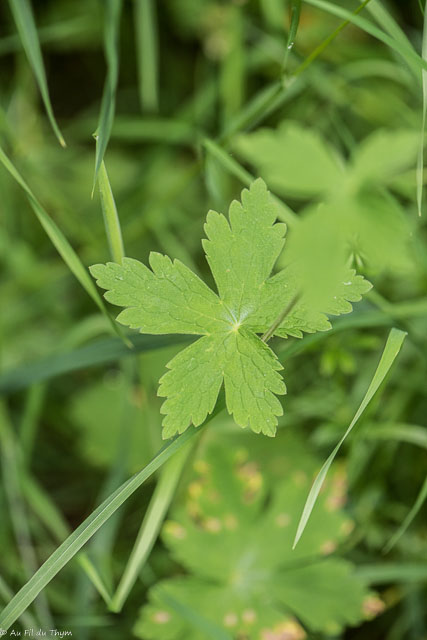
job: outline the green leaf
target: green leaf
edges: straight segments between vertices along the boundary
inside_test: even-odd
[[[277,597],[287,606],[298,615],[299,619],[313,631],[322,631],[330,633],[338,633],[342,627],[351,624],[356,624],[360,621],[363,604],[366,592],[362,582],[355,579],[352,565],[344,560],[332,558],[325,562],[319,562],[306,566],[288,569],[275,583]],[[310,601],[310,608],[306,605]]]
[[[276,395],[285,394],[285,386],[278,372],[281,366],[273,352],[256,334],[302,335],[302,331],[328,330],[330,326],[325,313],[339,314],[349,312],[352,308],[348,301],[359,300],[361,294],[370,288],[370,284],[347,269],[348,282],[340,280],[322,309],[311,310],[304,299],[282,320],[283,308],[298,296],[303,285],[297,268],[289,267],[270,279],[271,272],[284,244],[285,225],[276,223],[277,212],[263,181],[258,179],[242,195],[242,202],[232,202],[228,220],[221,214],[212,211],[208,213],[205,229],[208,237],[203,244],[218,290],[218,296],[181,262],[153,252],[149,259],[151,269],[134,259],[124,258],[121,264],[94,265],[90,271],[101,287],[107,290],[106,299],[126,309],[118,315],[119,322],[146,333],[156,334],[173,333],[195,334],[203,337],[178,354],[168,365],[169,370],[160,381],[159,395],[166,398],[162,408],[165,438],[184,431],[190,424],[199,426],[213,410],[221,387],[224,381],[227,408],[241,427],[249,426],[255,432],[274,436],[278,417],[283,412]]]
[[[270,637],[305,638],[301,623],[312,631],[339,633],[346,625],[359,623],[364,618],[363,605],[369,594],[349,562],[330,556],[335,548],[346,539],[353,525],[342,509],[346,496],[346,476],[343,467],[336,467],[320,499],[302,546],[293,552],[291,545],[300,505],[316,463],[304,444],[289,433],[281,431],[274,442],[266,438],[262,443],[251,434],[245,437],[222,432],[219,441],[211,431],[210,439],[194,462],[194,470],[187,482],[187,487],[164,527],[163,538],[170,552],[186,571],[186,575],[160,582],[149,590],[149,604],[144,606],[134,630],[135,634],[145,640],[202,640],[209,636],[191,623],[191,618],[172,606],[165,594],[232,635],[253,640]]]
[[[224,377],[227,409],[233,416],[237,424],[244,427],[248,424],[254,432],[272,436],[276,435],[277,417],[283,414],[282,406],[274,394],[282,395],[286,393],[286,387],[279,373],[282,367],[274,353],[266,344],[262,342],[250,331],[244,329],[231,335],[227,338],[224,368]]]
[[[176,432],[181,433],[185,431],[191,423],[195,426],[202,424],[208,414],[213,412],[222,383],[223,375],[222,369],[225,353],[224,343],[228,334],[220,333],[215,335],[203,337],[179,353],[166,365],[170,369],[160,380],[158,395],[167,398],[162,407],[161,412],[167,415],[163,421],[164,430],[163,434],[165,438],[172,436]]]
[[[229,223],[224,215],[211,211],[207,215],[205,230],[208,240],[203,240],[202,243],[221,298],[231,309],[237,321],[251,313],[257,302],[258,291],[269,276],[276,261],[284,245],[285,225],[275,223],[277,213],[267,194],[265,185],[260,179],[252,184],[250,191],[244,190],[242,194],[242,203],[234,201],[229,208]]]
[[[269,129],[260,129],[254,133],[238,135],[235,145],[237,152],[246,160],[255,166],[261,175],[273,189],[282,194],[297,197],[312,197],[327,193],[336,188],[343,178],[343,165],[338,156],[325,142],[318,133],[295,122],[284,121],[277,130]]]
[[[222,319],[223,307],[219,299],[200,278],[178,260],[172,262],[169,257],[151,252],[149,261],[152,271],[142,263],[132,258],[124,258],[121,265],[114,263],[93,266],[89,269],[100,287],[108,290],[104,297],[111,303],[127,307],[116,319],[124,325],[140,329],[142,333],[157,334],[165,334],[169,333],[202,335],[226,330],[232,319],[226,315]]]
[[[358,186],[364,183],[383,183],[389,181],[397,174],[414,165],[419,145],[419,133],[405,130],[380,130],[369,136],[358,146],[353,158],[352,174],[351,178]]]

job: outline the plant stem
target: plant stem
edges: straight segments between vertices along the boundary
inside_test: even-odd
[[[293,297],[289,303],[285,307],[274,322],[266,332],[262,335],[261,340],[266,343],[270,340],[276,330],[281,324],[286,317],[293,309],[300,298],[300,294],[298,293],[293,296]]]

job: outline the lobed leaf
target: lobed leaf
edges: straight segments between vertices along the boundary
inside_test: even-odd
[[[224,215],[210,211],[205,226],[207,237],[202,243],[218,289],[218,296],[187,267],[179,261],[157,253],[151,253],[149,259],[151,269],[134,259],[124,258],[120,264],[95,265],[90,269],[99,286],[107,290],[106,300],[125,308],[118,316],[119,322],[149,334],[182,333],[203,336],[176,356],[167,366],[169,370],[160,380],[159,396],[167,398],[162,406],[164,437],[184,432],[190,424],[199,426],[213,410],[224,381],[227,409],[241,427],[250,427],[252,431],[273,436],[283,410],[277,396],[285,393],[286,387],[279,373],[282,368],[275,355],[264,342],[273,334],[284,337],[288,335],[301,336],[303,331],[312,332],[331,328],[326,313],[339,314],[351,311],[351,302],[356,300],[372,286],[347,268],[344,279],[327,287],[328,295],[313,305],[313,296],[301,296],[306,285],[297,261],[271,278],[271,273],[284,245],[285,225],[276,222],[277,211],[263,181],[258,179],[242,192],[242,201],[231,203],[228,222]],[[263,334],[262,340],[255,334]]]

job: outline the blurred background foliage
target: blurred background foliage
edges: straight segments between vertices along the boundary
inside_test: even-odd
[[[276,534],[266,538],[260,528],[275,485],[279,494],[290,480],[286,464],[274,466],[274,456],[286,455],[292,434],[293,468],[311,475],[345,430],[373,374],[389,326],[399,326],[410,334],[383,391],[376,397],[339,459],[349,483],[338,509],[354,524],[328,550],[339,570],[347,561],[359,586],[356,602],[339,601],[338,611],[349,610],[333,626],[306,619],[284,596],[271,619],[257,601],[235,603],[240,622],[206,591],[195,588],[201,570],[175,549],[169,523],[143,568],[121,614],[110,613],[77,562],[70,563],[30,610],[38,625],[71,628],[79,638],[204,638],[225,628],[232,638],[270,640],[309,638],[420,640],[426,638],[427,558],[425,512],[421,497],[415,519],[387,554],[382,553],[416,501],[426,477],[427,244],[425,218],[417,216],[415,171],[423,103],[419,69],[355,25],[348,25],[307,65],[307,59],[343,21],[304,2],[294,46],[286,53],[292,3],[281,0],[218,1],[213,0],[123,1],[117,46],[119,68],[115,115],[105,159],[120,218],[126,254],[144,261],[152,249],[177,257],[212,284],[200,244],[206,212],[212,207],[223,212],[253,176],[261,175],[280,202],[279,216],[289,224],[289,251],[305,251],[319,269],[320,285],[338,248],[375,287],[351,315],[334,322],[332,331],[277,345],[288,389],[279,438],[272,442],[242,434],[227,418],[217,418],[190,457],[173,500],[173,519],[184,521],[187,496],[206,453],[230,481],[212,480],[224,497],[233,483],[231,452],[248,449],[269,488],[257,515],[246,518],[247,504],[231,506],[245,524],[243,536],[254,536],[259,548],[268,547],[270,568],[289,559],[289,539]],[[0,414],[3,480],[0,495],[0,599],[5,602],[82,519],[130,473],[144,467],[161,445],[157,381],[180,344],[156,339],[139,343],[141,353],[125,358],[118,338],[56,252],[15,181],[1,169],[0,388],[5,391]],[[98,193],[91,197],[95,162],[95,140],[106,73],[104,34],[107,2],[32,1],[54,113],[68,146],[61,148],[52,131],[8,3],[0,5],[0,134],[3,148],[86,266],[110,259]],[[143,487],[89,544],[88,553],[109,586],[119,581],[153,490],[155,483]],[[420,52],[423,18],[418,1],[379,4]],[[210,556],[218,518],[226,516],[224,505],[203,504],[200,508],[214,531],[201,527],[190,553]],[[367,6],[359,16],[388,28]],[[292,514],[294,527],[308,489],[306,485]],[[164,604],[163,580],[175,581]],[[358,3],[347,0],[335,4],[353,11]],[[371,607],[362,611],[357,601],[371,597]],[[205,631],[206,617],[217,625]],[[250,626],[262,614],[269,620]],[[339,580],[332,571],[325,584]]]

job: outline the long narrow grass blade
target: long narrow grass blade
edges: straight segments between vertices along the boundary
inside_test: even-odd
[[[0,456],[2,465],[3,484],[9,507],[9,511],[16,543],[26,579],[30,577],[36,570],[38,566],[38,561],[32,537],[27,509],[23,498],[20,474],[21,467],[21,461],[9,417],[4,403],[0,403]],[[52,625],[52,618],[45,594],[41,594],[34,604],[38,617],[43,625]]]
[[[157,33],[156,4],[155,0],[134,0],[134,12],[136,36],[137,61],[138,67],[139,95],[141,107],[143,112],[156,112],[158,109],[158,48]]]
[[[103,301],[89,273],[80,260],[78,256],[62,232],[37,199],[30,188],[19,173],[13,164],[0,147],[0,161],[25,192],[32,208],[40,223],[58,252],[68,267],[101,311],[107,318],[116,334],[120,336],[126,343],[127,341],[117,324],[113,321],[105,306]]]
[[[372,0],[367,7],[367,11],[372,15],[380,27],[393,38],[396,42],[400,42],[405,47],[409,47],[415,51],[411,42],[403,30],[393,17],[392,13],[384,6],[380,0]],[[418,80],[419,76],[419,66],[411,62],[407,61],[412,71]]]
[[[409,65],[415,64],[420,69],[427,69],[427,62],[408,44],[404,44],[401,39],[397,40],[390,36],[367,19],[362,17],[326,0],[306,0],[307,3],[317,8],[328,12],[338,17],[351,22],[364,31],[385,44],[395,51],[406,60]]]
[[[366,393],[354,417],[345,433],[322,467],[315,479],[307,499],[298,525],[293,548],[296,546],[307,524],[328,471],[339,450],[368,405],[383,381],[398,354],[406,336],[406,332],[393,328],[390,332],[379,363]]]
[[[13,596],[13,592],[12,591],[1,575],[0,576],[0,599],[7,603]],[[36,629],[38,626],[38,624],[34,617],[28,612],[24,612],[21,617],[22,624],[28,629]]]
[[[105,228],[110,250],[112,260],[120,264],[125,254],[120,223],[116,206],[113,194],[106,169],[104,161],[102,161],[99,172],[98,183]]]
[[[28,466],[32,453],[41,411],[42,411],[43,405],[45,399],[46,391],[45,385],[36,385],[31,386],[28,391],[25,403],[19,431],[20,447],[24,465]]]
[[[417,188],[417,201],[418,215],[422,216],[423,189],[424,177],[424,137],[426,124],[427,106],[427,71],[423,68],[422,75],[422,94],[423,98],[422,115],[422,121],[420,135],[420,141],[417,162],[416,178]],[[424,61],[427,61],[427,12],[425,12],[424,16],[422,45],[422,57]]]
[[[336,29],[320,43],[294,71],[291,77],[295,78],[302,74],[323,52],[344,29],[350,24],[350,20],[348,19],[340,23]],[[368,4],[372,0],[364,0],[351,14],[355,16],[359,14]]]
[[[22,473],[21,476],[22,487],[26,500],[28,506],[34,513],[52,535],[56,541],[60,544],[72,533],[67,523],[58,509],[55,504],[44,490],[34,479],[30,474]],[[78,563],[106,603],[109,604],[111,596],[105,582],[90,558],[83,551],[77,555]],[[8,599],[9,601],[13,596],[13,592]]]
[[[140,529],[138,536],[119,584],[110,604],[111,611],[120,612],[139,574],[155,543],[163,521],[174,495],[182,470],[190,452],[189,445],[176,454],[163,468],[158,482]]]
[[[365,583],[370,584],[377,585],[389,583],[402,583],[425,582],[427,579],[427,563],[422,561],[415,563],[375,563],[364,565],[358,565],[355,569],[355,574],[362,579]]]
[[[31,6],[30,0],[9,0],[9,4],[17,27],[22,44],[37,81],[47,114],[53,130],[60,144],[65,147],[66,143],[58,126],[54,115],[49,93],[44,65],[36,26]]]
[[[369,425],[367,425],[364,437],[370,440],[395,440],[411,444],[427,450],[427,429],[420,425],[401,423],[386,424],[381,425],[372,425],[373,429],[369,430]]]
[[[295,40],[300,18],[301,10],[301,0],[291,0],[291,11],[290,24],[286,46],[285,54],[282,67],[282,75],[284,75],[286,71],[289,55],[294,45]]]
[[[97,131],[95,135],[96,141],[96,152],[93,191],[95,186],[110,136],[114,117],[116,96],[119,68],[119,63],[118,46],[120,21],[122,8],[122,0],[107,0],[103,3],[105,12],[104,29],[104,45],[107,64],[107,71],[103,94]]]
[[[15,596],[9,603],[0,615],[0,628],[7,630],[22,614],[40,593],[67,563],[71,560],[99,529],[136,490],[175,453],[185,445],[200,429],[189,428],[186,432],[166,444],[147,466],[127,481],[102,503],[56,550],[33,576]]]
[[[420,511],[425,502],[427,498],[427,477],[426,477],[413,506],[402,523],[401,525],[384,548],[383,552],[387,553],[395,546],[398,541],[404,534]]]
[[[23,493],[28,507],[39,519],[57,542],[62,542],[71,532],[67,522],[64,518],[59,510],[46,492],[28,472],[23,471],[21,474],[21,481]]]
[[[87,554],[82,554],[77,555],[78,562],[85,572],[87,576],[95,587],[107,605],[108,606],[111,600],[111,595],[104,581],[97,570],[92,561]]]
[[[69,352],[63,352],[35,362],[26,364],[13,370],[0,375],[0,394],[9,393],[26,387],[31,384],[88,367],[115,362],[121,358],[129,355],[153,350],[176,344],[188,344],[192,339],[187,336],[181,335],[160,336],[136,335],[131,337],[132,350],[120,340],[115,338],[100,340],[88,345]]]

